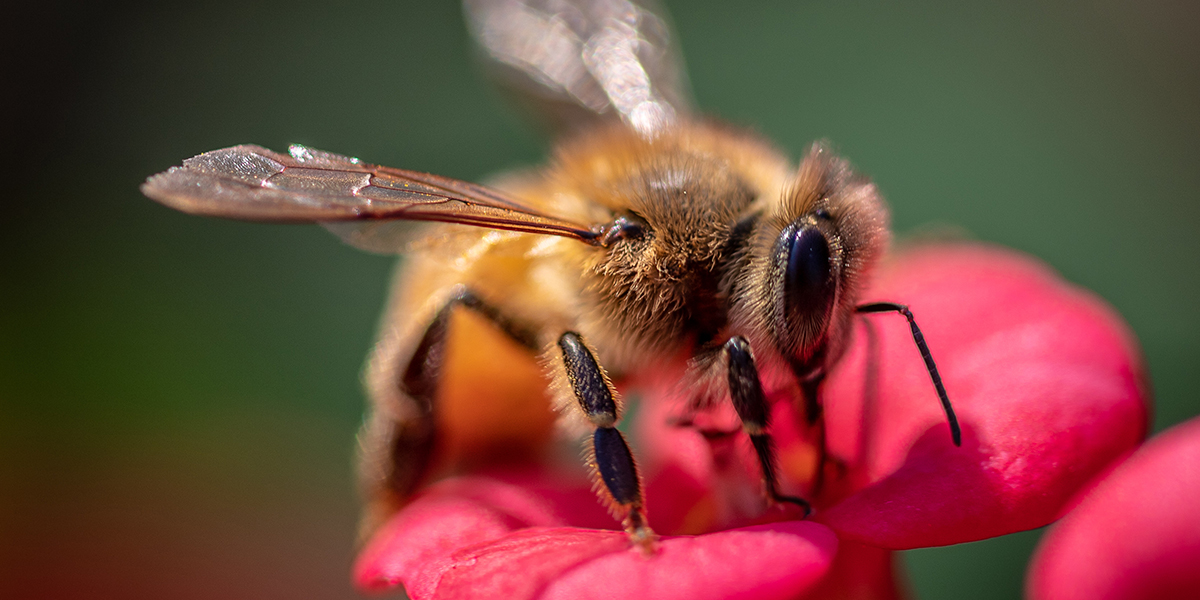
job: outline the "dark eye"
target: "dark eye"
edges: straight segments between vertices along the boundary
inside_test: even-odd
[[[788,250],[784,273],[784,295],[789,318],[800,319],[818,315],[824,316],[831,307],[836,293],[836,285],[831,268],[829,243],[825,235],[818,228],[793,226],[783,232],[779,242]]]
[[[828,210],[824,208],[820,208],[815,211],[815,216],[819,219],[827,221],[832,220],[832,214]]]

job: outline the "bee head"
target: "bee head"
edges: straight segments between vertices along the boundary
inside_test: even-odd
[[[887,211],[873,183],[853,173],[848,164],[819,143],[804,157],[796,178],[779,203],[767,210],[757,227],[739,283],[738,297],[745,299],[739,308],[741,319],[773,342],[777,350],[795,364],[817,366],[823,358],[840,351],[865,276],[887,246]]]

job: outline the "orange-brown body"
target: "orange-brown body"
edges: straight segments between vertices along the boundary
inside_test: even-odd
[[[797,378],[820,374],[841,353],[861,277],[886,244],[886,213],[869,183],[851,176],[845,164],[816,146],[798,171],[776,149],[749,133],[718,125],[687,122],[649,139],[616,122],[578,135],[559,146],[549,166],[508,176],[495,185],[536,211],[583,223],[608,223],[626,215],[647,226],[644,238],[590,246],[567,238],[448,225],[435,225],[417,242],[397,273],[380,336],[366,374],[373,407],[361,439],[368,528],[402,504],[413,487],[432,474],[485,458],[534,452],[552,435],[555,402],[569,419],[575,414],[553,342],[565,331],[578,332],[595,351],[602,366],[616,379],[673,378],[694,389],[697,403],[719,398],[719,347],[733,334],[751,340],[767,386],[799,388]],[[821,205],[834,214],[829,236],[838,262],[837,303],[832,313],[779,330],[780,313],[772,308],[782,291],[770,257],[782,229]],[[453,310],[433,408],[414,401],[399,383],[420,340],[449,299],[464,287],[534,334],[534,352],[515,343],[490,322],[467,310]],[[680,358],[691,359],[689,369],[678,368]]]
[[[441,474],[504,458],[524,458],[543,451],[557,420],[591,433],[585,459],[598,493],[640,548],[652,552],[655,536],[648,525],[640,470],[619,425],[623,406],[615,383],[647,389],[647,402],[659,402],[664,389],[685,402],[674,425],[697,425],[690,417],[717,402],[732,405],[758,460],[766,503],[789,503],[810,512],[809,501],[782,493],[769,416],[775,399],[794,399],[814,433],[809,495],[818,491],[826,462],[819,386],[845,349],[855,313],[898,312],[906,318],[959,444],[961,432],[922,335],[906,305],[889,302],[857,303],[865,278],[888,244],[887,211],[873,185],[819,143],[796,166],[757,135],[697,119],[668,18],[653,6],[592,0],[464,0],[468,24],[491,74],[562,140],[546,167],[512,174],[489,187],[298,146],[283,154],[255,145],[242,145],[203,153],[148,179],[141,189],[147,196],[187,213],[255,221],[320,223],[353,245],[371,251],[406,252],[366,375],[371,406],[360,436],[360,477],[365,497],[364,534],[402,506],[419,486]],[[410,224],[437,222],[414,241]]]

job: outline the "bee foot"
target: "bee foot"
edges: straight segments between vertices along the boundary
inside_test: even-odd
[[[789,519],[797,519],[801,520],[809,518],[814,512],[811,504],[805,500],[800,498],[791,496],[777,495],[770,499],[769,511],[778,511],[787,515]]]
[[[642,525],[628,530],[628,534],[633,545],[644,557],[648,558],[654,556],[658,550],[658,536],[648,526]]]

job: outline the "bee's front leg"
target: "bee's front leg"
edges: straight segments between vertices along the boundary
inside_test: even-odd
[[[603,484],[596,486],[601,498],[609,503],[614,515],[618,517],[636,545],[648,553],[652,551],[655,537],[646,520],[640,477],[632,454],[622,434],[616,427],[619,417],[617,397],[614,387],[591,350],[577,333],[567,332],[560,337],[558,342],[567,379],[578,406],[595,429],[591,440],[589,465],[593,470],[593,476]]]
[[[751,439],[762,469],[766,495],[774,503],[786,502],[800,506],[807,516],[812,513],[810,503],[798,497],[786,496],[779,493],[774,449],[770,435],[767,431],[769,420],[769,409],[756,366],[747,341],[739,336],[730,339],[723,348],[728,368],[728,380],[731,398],[745,431]]]

